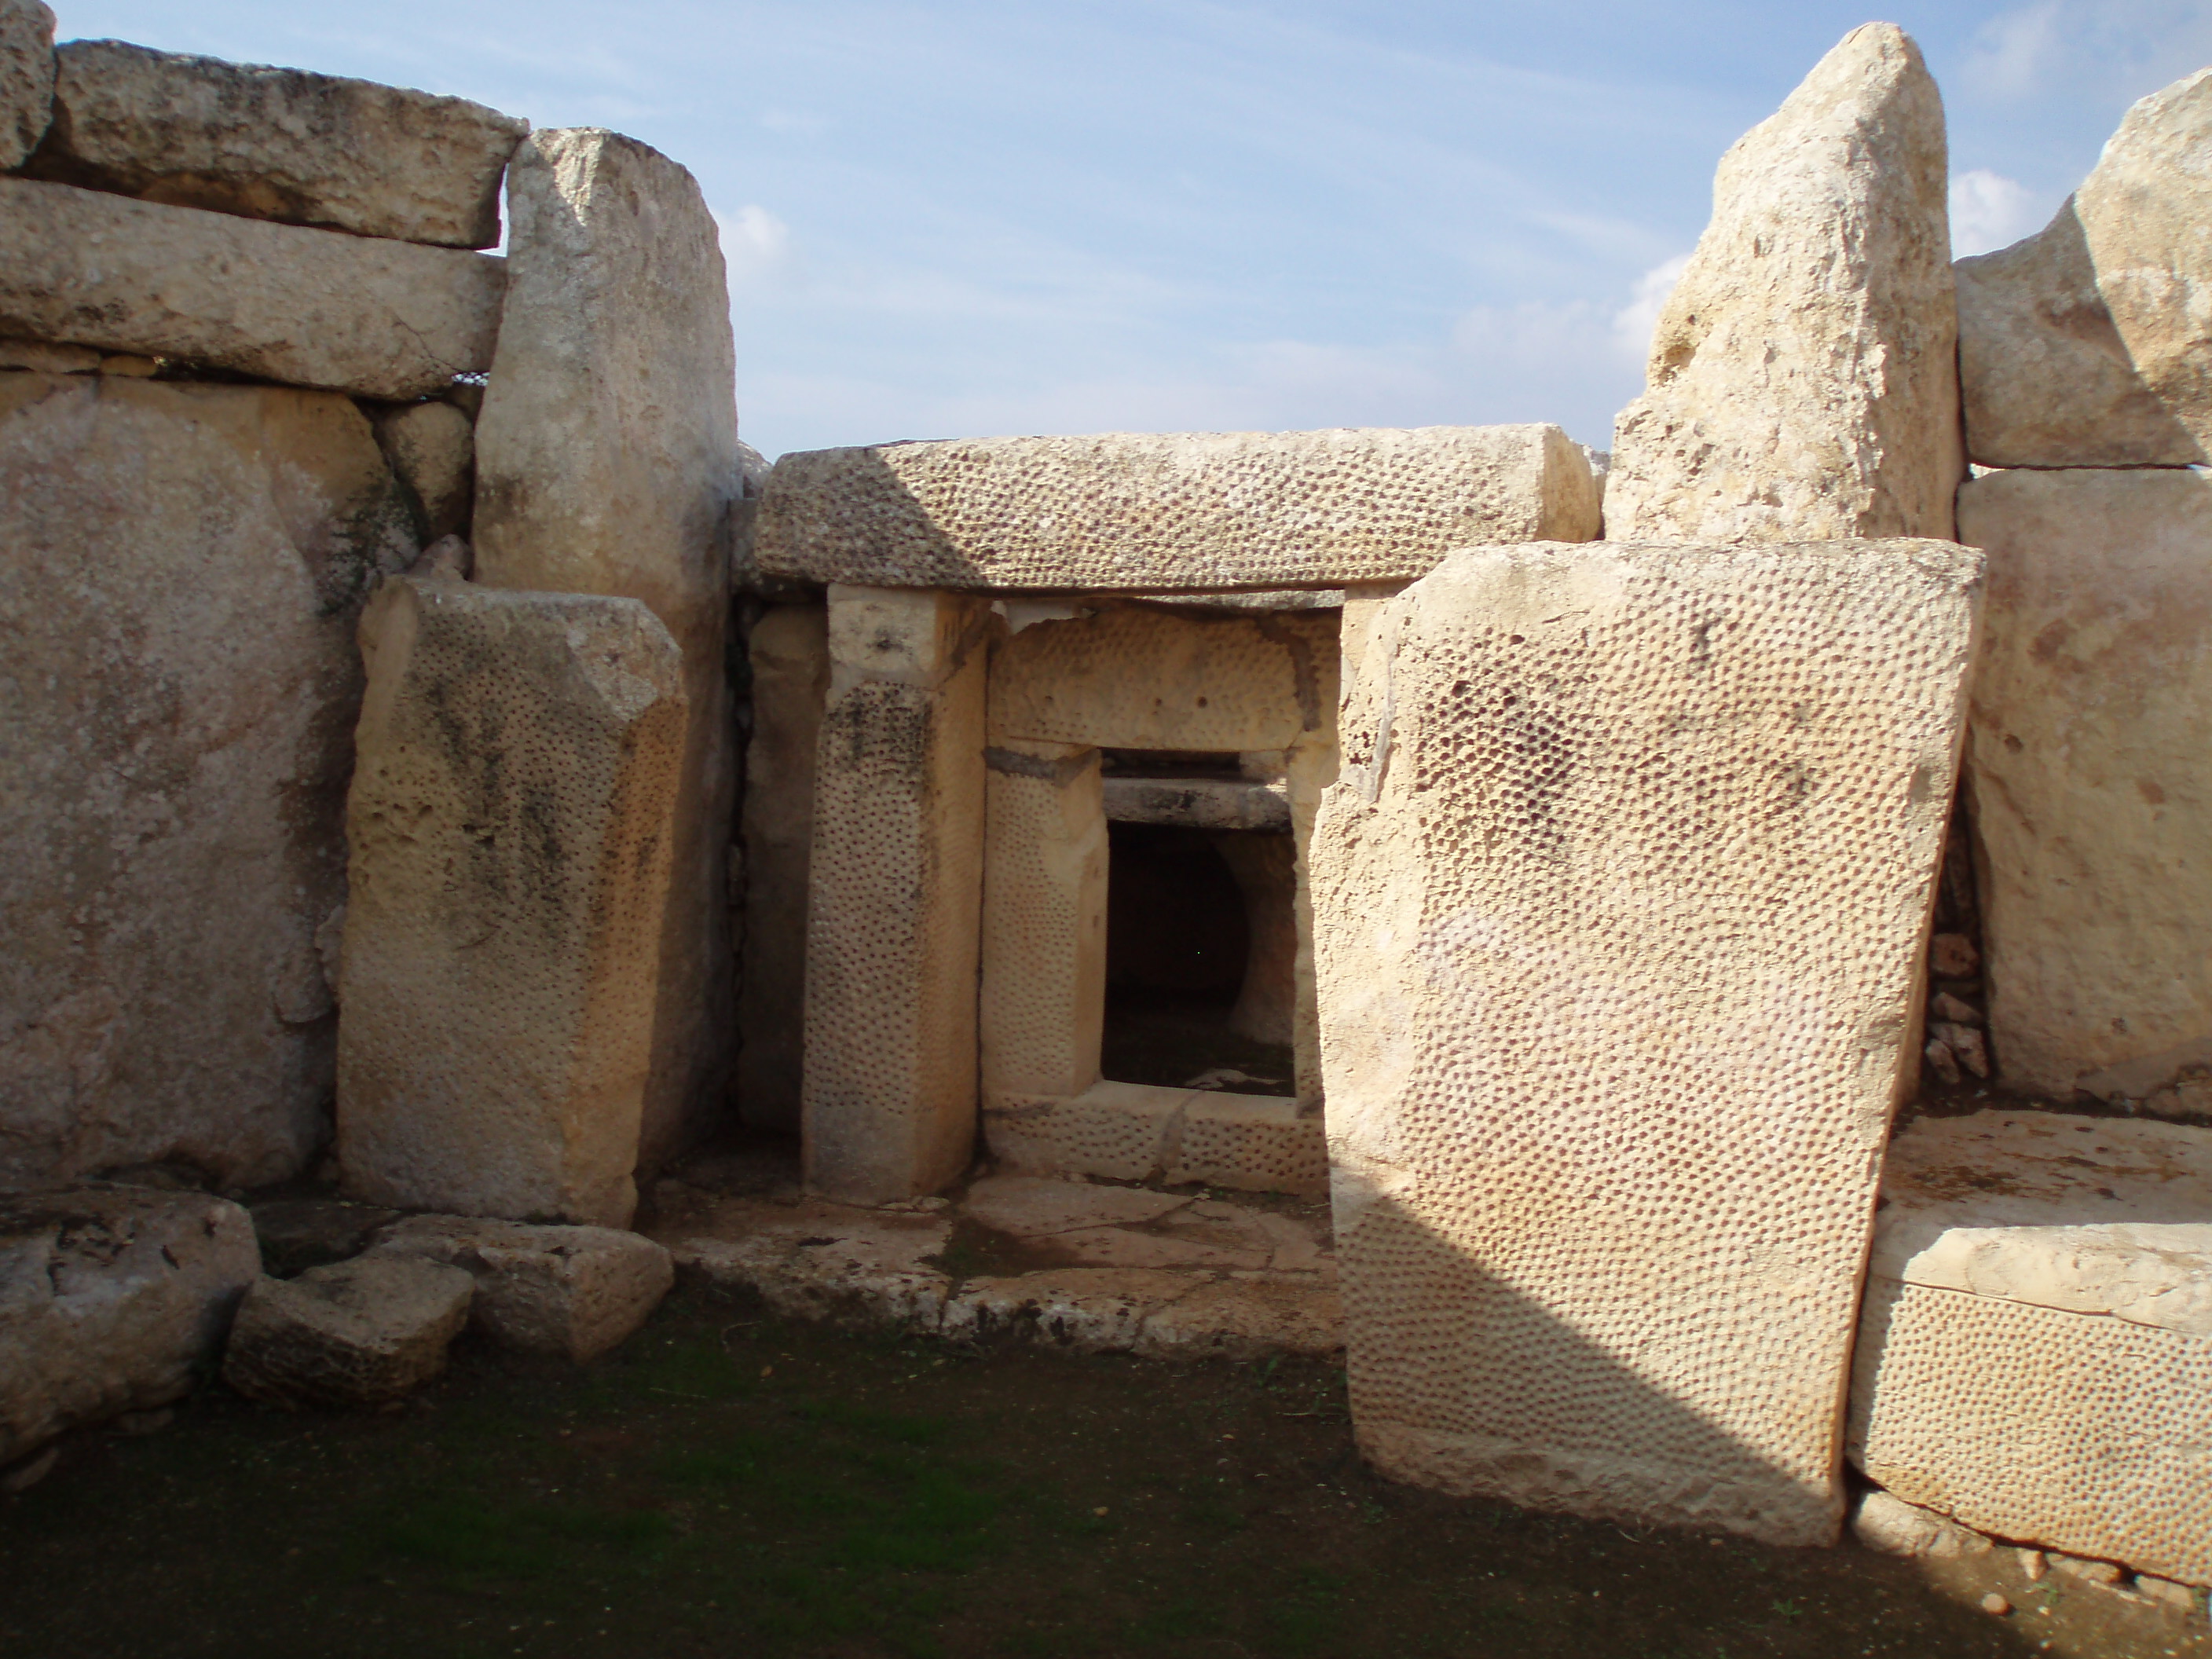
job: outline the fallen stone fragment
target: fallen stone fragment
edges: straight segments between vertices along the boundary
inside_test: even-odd
[[[1978,1026],[1983,1022],[1980,1011],[1957,997],[1947,993],[1939,993],[1930,1000],[1930,1012],[1936,1020],[1959,1024]]]
[[[2012,1609],[2010,1601],[2000,1593],[1989,1592],[1981,1598],[1979,1605],[1984,1613],[2000,1617],[2008,1614]]]
[[[333,1200],[289,1200],[256,1204],[251,1212],[259,1248],[263,1272],[274,1278],[289,1278],[307,1268],[349,1260],[368,1249],[375,1232],[399,1218],[398,1211]]]
[[[2186,1614],[2194,1613],[2200,1604],[2200,1592],[2192,1586],[2148,1575],[2137,1574],[2133,1581],[2135,1589],[2149,1600]]]
[[[2053,1552],[2048,1558],[2050,1566],[2058,1572],[2084,1583],[2105,1588],[2117,1588],[2125,1574],[2123,1568],[2110,1561],[2079,1558]]]
[[[1926,1044],[1923,1052],[1924,1059],[1944,1084],[1955,1086],[1961,1081],[1963,1074],[1956,1057],[1948,1045],[1932,1037]]]
[[[456,248],[488,248],[499,240],[498,188],[504,167],[530,124],[464,100],[332,76],[167,52],[116,40],[73,40],[57,51],[53,125],[28,169],[32,176],[161,202],[255,218]]]
[[[1973,1026],[1939,1021],[1929,1024],[1931,1040],[1942,1043],[1965,1069],[1978,1079],[1988,1079],[1990,1070],[1983,1033]]]
[[[383,411],[374,421],[377,439],[398,478],[411,490],[421,507],[422,538],[426,546],[468,530],[473,497],[473,428],[468,416],[451,402],[432,400]]]
[[[1965,935],[1957,933],[1936,933],[1930,938],[1929,966],[1935,974],[1945,978],[1964,978],[1971,976],[1978,970],[1980,957],[1972,940]]]
[[[459,374],[489,368],[499,326],[505,262],[483,255],[259,222],[22,179],[0,179],[0,331],[208,366],[264,380],[400,401],[440,391]]]
[[[1965,470],[1959,427],[1954,285],[1948,244],[1947,148],[1942,99],[1915,44],[1892,24],[1860,27],[1828,53],[1775,114],[1738,142],[1719,164],[1711,221],[1662,311],[1652,338],[1645,393],[1620,415],[1605,489],[1606,534],[1614,541],[1782,541],[1953,534],[1952,495]]]
[[[2014,1556],[2023,1575],[2031,1583],[2039,1582],[2046,1576],[2047,1562],[2045,1553],[2038,1548],[2019,1547],[2014,1550]]]
[[[33,152],[49,126],[55,79],[54,13],[39,0],[0,0],[0,172],[13,171]]]
[[[1127,1352],[1134,1348],[1147,1321],[1156,1311],[1193,1292],[1202,1281],[1174,1273],[1139,1269],[1075,1267],[1004,1278],[972,1280],[945,1305],[941,1329],[946,1338],[972,1341],[1008,1337],[1035,1340],[1083,1352]]]
[[[50,1192],[0,1196],[0,1466],[16,1462],[65,1430],[99,1422],[125,1412],[151,1410],[183,1396],[219,1348],[239,1300],[259,1273],[252,1223],[240,1206],[209,1194],[89,1184]]]
[[[1851,1516],[1851,1532],[1862,1545],[1878,1553],[1908,1558],[1953,1559],[1987,1554],[1994,1548],[1991,1540],[1935,1511],[1904,1501],[1878,1488],[1866,1493]]]
[[[289,1280],[264,1278],[252,1285],[233,1328],[222,1374],[228,1385],[248,1398],[275,1406],[374,1407],[403,1397],[443,1370],[448,1346],[466,1322],[475,1282],[466,1271],[404,1255],[371,1253],[344,1262],[313,1268]]]
[[[2212,196],[2201,157],[2212,138],[2212,70],[2200,70],[2131,106],[2087,179],[2042,232],[2001,251],[1960,260],[1957,267],[1960,353],[1969,459],[1990,467],[2097,468],[2201,464],[2212,454],[2212,248],[2203,234]]]
[[[675,1270],[666,1248],[635,1233],[602,1227],[532,1224],[470,1218],[418,1215],[386,1228],[378,1241],[378,1250],[421,1256],[467,1270],[477,1282],[471,1319],[493,1339],[507,1346],[586,1361],[626,1340],[641,1326],[672,1286]]]

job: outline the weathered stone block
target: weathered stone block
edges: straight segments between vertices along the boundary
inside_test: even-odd
[[[1421,575],[1453,547],[1490,542],[1589,539],[1599,533],[1598,497],[1583,452],[1553,426],[996,438],[828,450],[783,456],[770,476],[756,532],[756,556],[763,572],[817,581],[919,587],[1164,593],[1305,587]]]
[[[13,171],[33,152],[49,126],[55,81],[54,13],[39,0],[0,0],[0,171]]]
[[[0,1183],[41,1184],[129,1163],[178,1157],[240,1187],[295,1174],[325,1134],[335,1023],[314,935],[344,896],[343,797],[362,678],[352,630],[367,586],[416,556],[407,507],[360,411],[344,397],[289,390],[7,372],[0,376],[0,632],[8,641],[0,686]]]
[[[1244,1095],[1196,1093],[1185,1104],[1165,1177],[1170,1183],[1203,1182],[1241,1190],[1318,1194],[1328,1189],[1327,1139],[1320,1115],[1302,1115],[1296,1099]]]
[[[65,1430],[164,1405],[185,1395],[218,1350],[240,1300],[260,1271],[252,1225],[238,1205],[205,1194],[97,1185],[0,1198],[0,1465],[13,1462]]]
[[[1952,534],[1952,495],[1965,470],[1960,441],[1954,283],[1948,246],[1947,146],[1942,100],[1914,43],[1891,24],[1868,24],[1846,35],[1773,115],[1730,149],[1717,170],[1713,218],[1662,313],[1653,337],[1645,393],[1620,416],[1604,496],[1607,534],[1613,541],[1788,540]]]
[[[459,374],[489,368],[499,326],[505,262],[488,256],[264,223],[22,179],[0,179],[0,331],[222,368],[253,377],[383,398],[404,400],[437,391]]]
[[[377,439],[398,478],[412,492],[420,508],[422,541],[426,547],[447,537],[468,533],[473,498],[474,446],[472,424],[467,415],[450,402],[432,400],[380,411],[374,421]]]
[[[672,1286],[674,1270],[667,1249],[635,1233],[604,1227],[532,1224],[471,1218],[417,1215],[389,1227],[378,1241],[378,1250],[421,1256],[465,1270],[477,1280],[471,1319],[495,1340],[507,1346],[586,1361],[620,1344],[637,1330]]]
[[[2093,467],[2199,464],[2212,452],[2212,240],[2204,232],[2212,192],[2201,158],[2212,139],[2212,70],[2201,70],[2133,106],[2087,179],[2043,232],[2002,251],[1959,261],[1957,270],[1960,363],[1968,457],[1990,467]]]
[[[248,1291],[231,1331],[222,1375],[232,1389],[263,1403],[286,1407],[374,1407],[403,1397],[443,1370],[447,1348],[466,1323],[475,1280],[465,1271],[418,1257],[373,1252],[347,1261],[309,1269],[291,1279],[260,1279]]]
[[[1980,558],[1945,543],[1474,549],[1382,607],[1342,716],[1343,776],[1326,794],[1312,855],[1333,1194],[1356,1433],[1367,1456],[1401,1479],[1547,1508],[1725,1528],[1777,1541],[1824,1542],[1838,1532],[1842,1392],[1879,1157],[1893,1103],[1911,1084],[1917,985],[1962,726]]]
[[[963,1172],[973,1151],[977,1096],[976,1005],[985,792],[983,605],[952,594],[831,587],[828,635],[834,675],[818,750],[805,999],[805,1127],[808,1185],[846,1201],[875,1203],[932,1194]]]
[[[1896,1496],[1984,1531],[2197,1583],[2212,1583],[2212,1135],[2181,1126],[2030,1111],[1984,1111],[1966,1118],[1920,1120],[1894,1141],[1887,1160],[1852,1382],[1850,1455]]]
[[[400,578],[381,589],[362,624],[368,672],[347,824],[351,851],[338,1053],[338,1136],[346,1190],[369,1201],[467,1214],[626,1225],[635,1203],[633,1174],[650,1060],[686,707],[677,647],[651,612],[637,600],[488,591],[465,583]]]
[[[641,1156],[649,1168],[670,1154],[726,1086],[731,982],[727,894],[733,775],[723,645],[729,607],[729,516],[742,488],[734,398],[734,356],[719,231],[690,173],[641,143],[599,129],[541,131],[518,149],[508,172],[510,282],[489,388],[476,430],[477,492],[473,529],[477,580],[489,586],[628,596],[650,606],[681,648],[689,707],[667,923],[655,1003],[653,1072],[644,1108]]]
[[[1975,804],[1992,1047],[2005,1085],[2070,1102],[2078,1088],[2107,1098],[2142,1099],[2212,1066],[2212,965],[2201,944],[2212,922],[2212,876],[2201,854],[2199,811],[2212,799],[2212,766],[2202,735],[2212,715],[2212,666],[2201,645],[2212,623],[2212,480],[2186,471],[2003,471],[1972,481],[1960,491],[1960,536],[1989,556],[1986,633],[1975,678],[1968,775]]]
[[[746,1124],[794,1131],[800,1120],[804,1060],[805,963],[817,752],[830,679],[826,607],[819,603],[774,606],[754,624],[750,641],[752,720],[741,813],[745,887],[745,918],[738,999],[738,1107]]]
[[[502,171],[530,124],[466,100],[338,76],[168,52],[115,40],[73,40],[57,52],[53,125],[28,170],[32,176],[155,201],[255,218],[456,248],[489,248],[499,240],[498,190]]]

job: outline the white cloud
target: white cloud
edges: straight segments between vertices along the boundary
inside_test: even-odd
[[[2062,0],[2040,0],[2036,3],[1998,15],[1978,30],[1967,70],[1984,94],[2000,98],[2021,98],[2033,94],[2039,86],[2061,41]]]
[[[1649,356],[1650,340],[1661,312],[1689,263],[1692,254],[1685,252],[1647,270],[1636,283],[1630,302],[1613,314],[1611,327],[1616,347],[1640,366]]]
[[[747,204],[732,216],[714,213],[729,278],[733,288],[775,276],[788,266],[791,257],[791,231],[786,222],[759,204]]]
[[[2047,209],[2036,195],[2017,182],[1987,168],[1976,168],[1954,175],[1949,185],[1949,210],[1953,256],[1966,257],[2006,246],[2041,228],[2050,216]]]

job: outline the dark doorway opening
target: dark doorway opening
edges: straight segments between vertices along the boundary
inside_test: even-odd
[[[1245,893],[1223,848],[1224,840],[1244,834],[1153,823],[1109,823],[1106,1003],[1102,1059],[1104,1076],[1121,1082],[1278,1096],[1294,1093],[1294,1061],[1291,1044],[1242,1036],[1231,1024],[1246,979],[1253,933]]]

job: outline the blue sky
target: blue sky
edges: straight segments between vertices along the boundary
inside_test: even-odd
[[[2029,4],[1904,3],[1879,13],[1820,0],[1586,0],[1572,8],[1420,0],[958,0],[897,5],[860,0],[54,0],[63,38],[98,37],[358,76],[471,97],[546,125],[603,125],[637,136],[691,167],[722,224],[732,269],[742,431],[765,453],[900,438],[1117,429],[1253,429],[1548,420],[1602,447],[1615,410],[1640,389],[1643,346],[1666,280],[1705,222],[1714,163],[1851,26],[1885,15],[1919,39],[1948,100],[1960,252],[2002,245],[2038,228],[2084,173],[2130,101],[2212,60],[2212,0],[2030,0]]]

